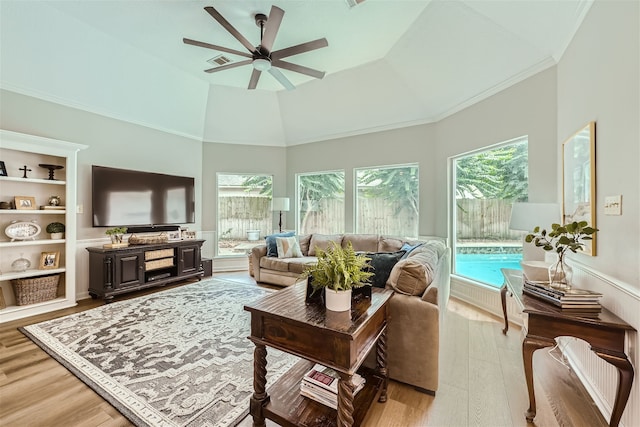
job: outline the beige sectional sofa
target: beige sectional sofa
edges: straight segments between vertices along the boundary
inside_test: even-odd
[[[254,246],[251,255],[252,272],[256,281],[284,286],[291,285],[300,281],[299,276],[307,264],[316,262],[315,253],[317,248],[326,249],[332,240],[345,247],[350,241],[356,251],[364,251],[370,253],[392,253],[400,250],[405,243],[416,247],[404,258],[394,265],[386,282],[386,287],[394,289],[394,295],[390,301],[390,318],[387,336],[387,358],[389,374],[392,379],[415,386],[419,390],[434,394],[438,387],[439,343],[440,331],[450,293],[450,249],[443,238],[431,237],[420,240],[405,239],[391,236],[356,234],[325,235],[316,234],[298,236],[302,257],[282,258],[267,255],[267,245]],[[372,354],[367,363],[373,363]]]

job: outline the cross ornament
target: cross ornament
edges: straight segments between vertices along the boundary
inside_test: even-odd
[[[25,166],[23,168],[19,168],[19,170],[24,172],[23,174],[23,178],[27,178],[27,172],[33,171],[31,170],[33,169],[28,169],[27,165],[23,165]]]

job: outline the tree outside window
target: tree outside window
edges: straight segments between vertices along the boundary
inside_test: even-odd
[[[384,167],[356,169],[357,195],[356,208],[357,212],[356,221],[356,229],[358,233],[391,235],[409,237],[418,237],[419,207],[419,169],[417,165],[405,165]]]
[[[300,234],[320,233],[327,234],[343,233],[345,221],[344,210],[344,199],[345,175],[343,171],[330,171],[297,175],[297,187],[298,229]]]

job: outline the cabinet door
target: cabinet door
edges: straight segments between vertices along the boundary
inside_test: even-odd
[[[120,288],[141,285],[143,282],[143,252],[133,252],[135,253],[119,254],[115,256],[115,273],[114,288]]]
[[[185,274],[195,273],[200,270],[200,245],[189,245],[189,246],[178,247],[178,276]]]

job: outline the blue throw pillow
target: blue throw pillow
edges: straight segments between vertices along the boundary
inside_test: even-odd
[[[423,243],[419,243],[415,245],[411,245],[408,243],[404,243],[400,250],[406,251],[405,252],[401,259],[405,259],[409,256],[412,251],[421,246],[425,244]]]
[[[291,237],[296,234],[292,231],[288,232],[273,234],[265,237],[267,249],[267,257],[278,257],[276,238],[279,237]]]

